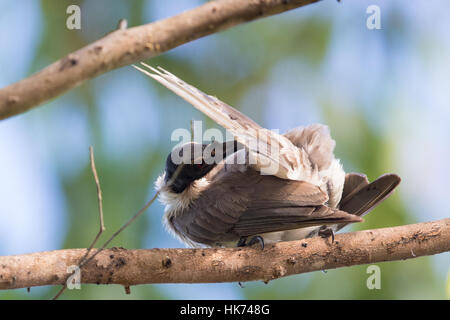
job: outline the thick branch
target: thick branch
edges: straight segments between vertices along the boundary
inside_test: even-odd
[[[81,283],[87,283],[132,285],[154,283],[202,283],[262,280],[266,281],[290,275],[320,270],[356,265],[407,259],[450,251],[450,218],[437,221],[389,228],[338,234],[335,243],[319,237],[267,246],[263,251],[258,247],[242,248],[172,249],[127,250],[122,248],[106,249],[84,266],[81,272]],[[8,289],[47,285],[63,284],[68,275],[67,268],[72,265],[76,265],[87,249],[69,249],[21,255],[0,257],[0,289]]]
[[[41,103],[57,96],[89,79],[116,68],[153,57],[180,45],[196,39],[231,27],[239,24],[279,13],[315,2],[320,0],[218,0],[209,2],[197,8],[185,12],[173,17],[149,24],[128,29],[119,29],[107,35],[103,38],[63,58],[30,77],[8,86],[0,90],[0,120],[24,112]]]

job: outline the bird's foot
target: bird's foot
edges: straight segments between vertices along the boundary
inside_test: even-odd
[[[246,246],[246,241],[248,237],[246,236],[242,236],[239,240],[237,244],[237,247],[242,247]]]
[[[333,244],[335,238],[333,229],[324,225],[325,226],[321,226],[317,234],[323,238],[329,238],[331,235],[332,241]]]
[[[237,244],[237,247],[251,246],[258,243],[261,245],[261,248],[263,251],[264,247],[264,239],[260,236],[255,236],[251,238],[248,242],[246,242],[248,237],[246,236],[242,236],[244,237],[241,237]]]
[[[264,248],[264,239],[260,236],[256,236],[252,238],[251,238],[247,245],[247,246],[251,246],[258,243],[260,244],[262,251]]]

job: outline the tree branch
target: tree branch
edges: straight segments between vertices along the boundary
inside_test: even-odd
[[[180,45],[210,34],[215,33],[242,23],[273,15],[321,0],[218,0],[209,2],[203,5],[175,16],[149,24],[128,29],[120,28],[97,41],[67,56],[29,77],[0,90],[0,120],[22,113],[39,104],[63,93],[87,80],[109,71],[135,62],[153,57]]]
[[[81,273],[81,282],[86,283],[131,285],[155,283],[189,283],[242,282],[256,280],[267,281],[286,276],[320,270],[356,265],[407,259],[450,251],[450,218],[442,220],[396,227],[355,232],[336,235],[336,242],[318,237],[296,241],[278,243],[274,245],[267,245],[263,252],[259,247],[233,248],[128,250],[121,248],[106,249],[83,267]],[[20,255],[0,257],[0,289],[9,289],[48,285],[61,285],[67,277],[67,267],[78,264],[79,260],[85,253],[87,249],[69,249]]]

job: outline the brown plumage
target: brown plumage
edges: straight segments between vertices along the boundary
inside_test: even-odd
[[[243,237],[262,236],[266,242],[293,240],[317,235],[322,226],[329,226],[335,231],[350,223],[362,221],[361,217],[390,195],[400,181],[399,177],[392,174],[383,176],[370,184],[365,175],[352,173],[346,175],[338,159],[334,155],[335,142],[331,137],[328,127],[320,124],[295,128],[283,135],[264,129],[252,120],[230,106],[215,98],[204,93],[161,68],[156,69],[143,64],[148,70],[134,66],[139,70],[156,80],[190,103],[233,134],[244,149],[235,148],[232,154],[218,164],[194,163],[192,158],[185,163],[176,165],[171,155],[179,150],[172,151],[167,160],[165,173],[158,178],[155,186],[160,192],[160,199],[166,206],[163,220],[168,230],[188,245],[233,246]],[[243,164],[235,164],[238,157],[251,160]],[[224,145],[217,150],[226,150]],[[203,144],[202,149],[207,150],[207,146]],[[194,145],[186,144],[190,149]]]
[[[328,195],[318,187],[303,181],[284,180],[277,177],[263,175],[251,168],[242,171],[234,167],[225,169],[225,165],[221,164],[204,178],[210,183],[201,191],[201,196],[184,209],[181,214],[174,214],[168,219],[169,226],[176,234],[180,234],[194,242],[215,246],[238,241],[240,237],[245,236],[261,235],[266,233],[329,224],[359,222],[363,220],[356,216],[324,205],[328,199]]]

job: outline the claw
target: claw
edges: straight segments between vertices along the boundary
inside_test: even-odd
[[[260,236],[256,236],[252,238],[251,238],[247,245],[247,246],[251,246],[257,243],[259,243],[261,246],[262,251],[264,248],[264,239]]]
[[[247,236],[242,236],[239,240],[237,244],[237,247],[245,247],[246,245]]]
[[[334,243],[335,238],[333,229],[329,227],[325,226],[322,226],[317,234],[323,238],[329,238],[331,236],[332,239],[332,243]]]
[[[240,247],[251,246],[257,243],[258,243],[261,245],[261,249],[264,249],[264,239],[260,236],[255,236],[250,239],[250,241],[246,242],[248,237],[246,236],[242,236],[239,240],[237,244],[237,247]]]

